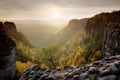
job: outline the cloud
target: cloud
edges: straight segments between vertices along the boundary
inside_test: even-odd
[[[47,19],[51,18],[51,12],[56,10],[52,9],[55,8],[57,8],[57,10],[60,10],[62,15],[63,15],[63,19],[80,18],[84,17],[88,17],[97,13],[103,12],[106,11],[110,11],[118,9],[120,9],[120,0],[0,0],[0,18],[3,19],[27,19],[29,18],[34,19],[38,18],[39,19],[45,19],[43,18]]]
[[[42,7],[46,7],[50,5],[53,5],[65,8],[73,8],[88,7],[120,7],[120,0],[0,0],[0,8],[3,9],[27,9],[25,10],[30,9],[38,9]]]
[[[56,4],[60,6],[67,7],[102,7],[111,6],[115,6],[120,4],[120,0],[46,0],[49,2]]]

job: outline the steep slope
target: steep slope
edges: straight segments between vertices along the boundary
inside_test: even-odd
[[[119,43],[120,37],[119,39],[120,33],[120,11],[113,11],[115,12],[108,13],[104,13],[98,14],[88,20],[87,23],[85,27],[85,31],[81,33],[79,30],[76,34],[73,38],[72,38],[66,43],[61,51],[61,54],[63,54],[65,59],[63,59],[67,61],[66,65],[77,65],[85,63],[89,63],[89,62],[97,60],[102,58],[103,54],[102,54],[103,52],[105,56],[108,53],[112,55],[114,54],[118,54],[120,53],[119,49],[120,41]],[[71,61],[70,58],[73,57],[73,58]]]
[[[80,20],[74,19],[70,21],[69,21],[68,25],[59,31],[56,35],[52,37],[53,38],[49,40],[53,43],[61,42],[62,43],[68,42],[67,41],[71,38],[79,31],[80,32],[84,31],[86,24],[89,18],[85,18]]]
[[[115,46],[116,45],[118,44],[119,45],[120,44],[119,40],[120,26],[120,11],[114,11],[110,13],[103,13],[99,14],[88,20],[87,26],[86,27],[86,31],[88,35],[92,37],[97,41],[95,45],[99,45],[98,48],[104,53],[109,52],[110,54],[111,52],[113,53],[115,53],[113,50],[113,52],[109,50],[107,51],[108,48],[112,47],[114,47],[110,49],[113,49],[114,51]],[[103,48],[106,48],[106,51],[105,49]],[[111,41],[106,41],[109,40]],[[118,47],[120,46],[116,46]]]

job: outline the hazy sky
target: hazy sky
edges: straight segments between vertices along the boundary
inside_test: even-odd
[[[90,17],[98,13],[103,12],[110,12],[114,10],[119,10],[120,8],[120,0],[0,0],[0,19],[3,20],[44,20],[58,22],[64,22],[71,19],[76,18],[81,19],[79,18]]]

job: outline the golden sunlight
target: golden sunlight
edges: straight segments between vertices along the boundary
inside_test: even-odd
[[[53,12],[53,17],[56,18],[60,17],[60,16],[59,12],[55,12],[54,14]]]

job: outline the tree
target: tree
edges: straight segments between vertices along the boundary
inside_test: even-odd
[[[60,56],[59,51],[61,48],[61,44],[57,44],[47,47],[42,48],[38,50],[39,52],[35,54],[34,58],[34,62],[39,64],[42,65],[46,65],[43,67],[47,67],[56,69],[56,66],[60,65],[59,64],[59,60]]]
[[[51,46],[47,48],[46,54],[47,58],[46,60],[50,62],[53,68],[56,69],[56,67],[59,62],[60,61],[57,61],[59,57],[60,44],[56,44],[56,45]]]

